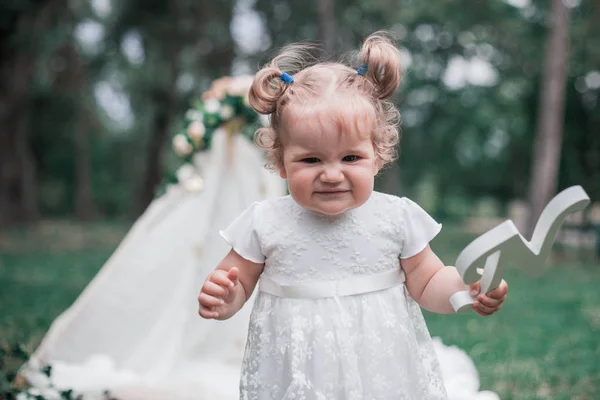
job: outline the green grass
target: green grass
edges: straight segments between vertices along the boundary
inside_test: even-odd
[[[69,221],[48,221],[40,224],[33,229],[14,229],[8,232],[0,232],[0,346],[19,341],[30,351],[36,347],[54,318],[74,301],[85,286],[94,276],[114,250],[126,231],[126,224],[75,224]]]
[[[472,357],[480,374],[482,388],[496,391],[504,399],[600,399],[600,264],[589,255],[564,251],[553,255],[548,272],[540,278],[532,278],[520,270],[509,270],[505,278],[510,286],[509,296],[502,311],[493,316],[485,318],[474,315],[439,315],[425,313],[432,335],[442,337],[445,344],[458,346]],[[127,229],[123,224],[98,224],[76,225],[66,222],[51,222],[32,230],[18,230],[0,234],[0,344],[22,342],[29,351],[35,349],[53,319],[73,301],[110,255]],[[448,225],[431,245],[446,263],[453,264],[459,251],[475,237]]]
[[[509,296],[502,310],[491,317],[481,317],[475,314],[465,315],[441,315],[425,313],[432,336],[440,336],[446,344],[455,345],[464,350],[472,357],[479,371],[482,388],[496,391],[504,399],[600,399],[600,266],[593,256],[564,249],[549,260],[550,269],[539,278],[532,278],[520,269],[509,269],[504,279],[509,283]],[[447,264],[452,265],[460,250],[475,236],[466,234],[455,228],[446,228],[431,244],[434,249]]]
[[[80,292],[99,269],[110,254],[110,250],[86,250],[64,253],[46,254],[42,253],[24,254],[2,254],[0,261],[0,339],[12,342],[19,340],[30,350],[35,347],[54,318],[74,301]]]

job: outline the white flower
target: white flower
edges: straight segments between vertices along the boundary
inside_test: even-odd
[[[224,105],[221,109],[220,113],[220,117],[224,120],[228,120],[234,115],[234,111],[232,107],[229,105]]]
[[[221,105],[220,101],[214,98],[212,98],[205,101],[204,106],[205,111],[212,114],[219,112]]]
[[[203,138],[205,133],[205,127],[203,123],[199,121],[193,121],[188,127],[187,133],[190,138],[196,145],[199,141],[199,140]]]
[[[201,176],[197,173],[196,169],[192,164],[186,163],[177,170],[175,174],[178,181],[185,190],[191,192],[197,192],[203,190],[204,182]]]
[[[194,176],[182,182],[184,189],[190,192],[198,192],[202,190],[204,186],[204,182],[202,178],[198,175],[194,175]]]
[[[176,154],[182,157],[189,155],[193,150],[192,146],[187,139],[183,134],[177,134],[173,139],[172,145],[174,150]]]
[[[188,163],[187,163],[185,164],[184,164],[177,170],[175,174],[177,178],[178,182],[184,182],[187,180],[192,178],[195,174],[195,170],[194,166]]]
[[[185,114],[186,118],[192,121],[202,121],[203,116],[202,113],[197,110],[193,109],[189,109]]]

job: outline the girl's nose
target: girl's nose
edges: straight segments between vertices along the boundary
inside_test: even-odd
[[[320,176],[320,180],[325,183],[338,183],[344,180],[344,176],[342,170],[337,166],[326,166],[322,172]]]

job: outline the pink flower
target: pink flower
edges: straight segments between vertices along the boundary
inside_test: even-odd
[[[182,134],[178,134],[173,138],[172,145],[173,149],[178,156],[183,157],[188,155],[192,152],[193,148],[191,144],[186,137]]]
[[[193,121],[188,127],[187,133],[190,138],[196,144],[204,137],[205,133],[205,127],[203,123],[199,121]]]

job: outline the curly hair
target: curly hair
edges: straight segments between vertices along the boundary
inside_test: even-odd
[[[400,136],[399,127],[399,111],[390,100],[399,85],[401,77],[400,52],[391,38],[385,32],[376,32],[365,40],[359,52],[347,62],[321,62],[310,56],[313,46],[305,44],[296,44],[285,47],[282,52],[256,74],[249,93],[249,104],[257,113],[269,115],[270,125],[255,131],[255,143],[267,151],[269,168],[279,170],[283,167],[283,147],[281,136],[287,127],[304,118],[311,118],[317,123],[326,119],[334,122],[341,132],[361,132],[371,130],[377,164],[379,168],[395,160]],[[290,85],[280,79],[284,71],[295,79]]]

